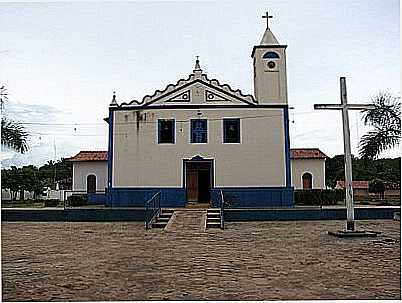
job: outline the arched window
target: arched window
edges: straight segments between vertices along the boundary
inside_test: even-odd
[[[96,176],[91,174],[87,176],[87,193],[95,193],[96,191]]]
[[[278,59],[280,58],[278,54],[278,53],[270,51],[271,52],[267,52],[263,55],[263,59]]]
[[[312,178],[313,178],[311,173],[305,172],[307,173],[304,173],[302,177],[303,189],[312,189]]]

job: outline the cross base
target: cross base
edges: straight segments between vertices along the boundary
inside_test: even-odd
[[[365,237],[377,237],[378,234],[381,234],[381,232],[375,231],[370,231],[358,230],[354,231],[346,230],[338,230],[336,231],[328,231],[328,234],[339,238],[355,238],[360,237],[358,238]]]

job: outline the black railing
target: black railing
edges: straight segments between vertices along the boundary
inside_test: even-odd
[[[225,205],[223,192],[224,191],[220,190],[221,202],[220,213],[220,217],[221,229],[224,229],[224,203]]]
[[[150,229],[152,225],[153,222],[160,212],[161,208],[160,203],[161,198],[161,193],[160,191],[156,193],[146,202],[145,215],[145,220],[144,218],[145,223],[145,227],[146,229]]]

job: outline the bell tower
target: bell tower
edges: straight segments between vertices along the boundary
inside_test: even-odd
[[[273,17],[267,13],[261,18],[266,18],[266,29],[259,45],[254,46],[251,56],[253,58],[254,72],[254,88],[255,98],[259,104],[287,104],[287,86],[286,63],[286,49],[287,45],[281,45],[269,28],[269,19]]]

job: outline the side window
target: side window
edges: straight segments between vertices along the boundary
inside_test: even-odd
[[[158,119],[158,142],[159,144],[164,143],[175,143],[175,120],[173,119]]]
[[[207,143],[207,120],[205,119],[192,119],[191,122],[191,143]]]
[[[223,143],[240,143],[240,119],[223,119]]]

